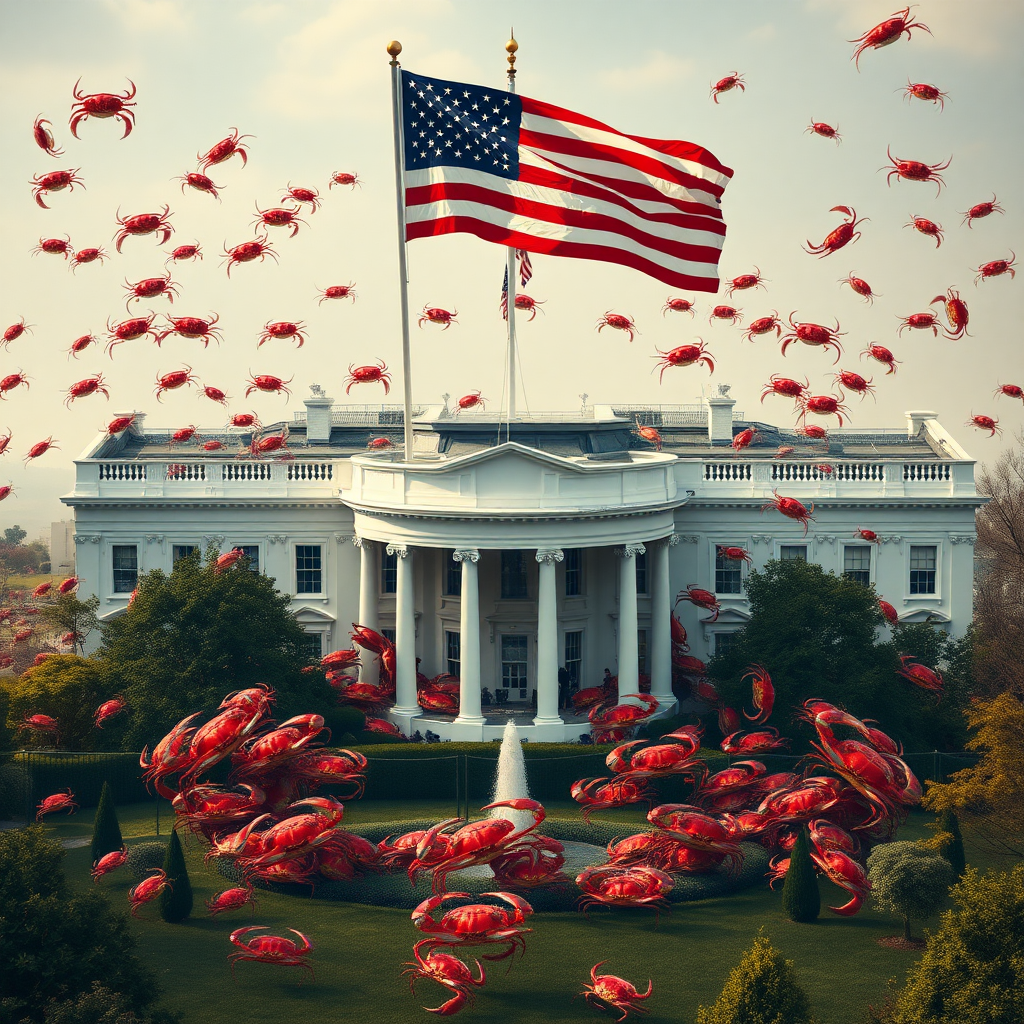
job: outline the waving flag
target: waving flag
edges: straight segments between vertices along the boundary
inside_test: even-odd
[[[521,283],[524,288],[533,275],[532,264],[528,253],[520,249],[516,249],[515,255],[519,265],[519,274]],[[500,304],[503,320],[508,320],[508,268],[506,264]]]
[[[463,231],[483,239],[530,252],[616,263],[629,266],[672,286],[710,292],[718,291],[717,266],[726,231],[719,200],[733,172],[702,147],[685,142],[626,135],[584,115],[509,92],[419,76],[403,70],[401,99],[406,201],[406,240]]]

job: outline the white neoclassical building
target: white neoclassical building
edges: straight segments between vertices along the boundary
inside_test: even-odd
[[[227,446],[217,453],[170,443],[170,430],[145,428],[142,416],[120,437],[99,436],[76,462],[75,490],[61,500],[74,509],[77,568],[85,592],[99,595],[101,619],[122,614],[140,571],[165,569],[195,547],[241,548],[292,597],[294,611],[318,654],[347,646],[354,621],[392,636],[397,646],[397,701],[391,717],[408,732],[430,728],[445,738],[490,739],[500,735],[504,719],[488,715],[487,695],[537,710],[520,728],[536,741],[578,737],[581,721],[559,709],[558,669],[583,686],[599,684],[606,668],[620,678],[620,694],[635,692],[639,673],[651,675],[652,692],[667,709],[672,705],[669,617],[676,594],[692,583],[716,594],[722,608],[717,621],[687,602],[677,606],[694,655],[703,659],[724,646],[750,615],[742,581],[749,567],[719,556],[721,546],[744,547],[758,567],[770,559],[805,559],[873,585],[906,622],[930,620],[959,635],[971,621],[975,508],[974,462],[929,412],[909,412],[903,429],[832,431],[828,442],[814,441],[737,413],[727,390],[698,406],[586,407],[577,412],[521,416],[509,423],[483,413],[451,415],[446,407],[415,408],[415,459],[407,460],[400,449],[367,450],[368,441],[382,436],[402,445],[402,411],[396,406],[337,406],[315,386],[290,428],[288,462],[232,458],[249,435],[229,428],[203,433]],[[422,712],[416,701],[416,662],[428,676],[447,670],[461,679],[460,715],[454,720]],[[809,529],[761,506],[776,492],[815,507]],[[759,438],[738,456],[730,447],[733,435],[755,425]],[[635,435],[636,420],[659,429],[663,450]],[[882,543],[872,545],[854,536],[859,526],[876,532]]]

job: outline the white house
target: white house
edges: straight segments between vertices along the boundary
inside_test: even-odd
[[[689,603],[677,606],[694,655],[705,658],[724,645],[750,614],[742,586],[747,566],[716,557],[719,546],[743,546],[757,567],[772,558],[804,558],[872,584],[905,621],[933,621],[960,635],[971,621],[975,508],[974,462],[929,412],[909,412],[905,429],[831,431],[825,443],[736,414],[727,386],[702,406],[586,407],[578,412],[520,416],[508,423],[486,413],[451,415],[446,406],[415,409],[415,459],[407,462],[400,448],[367,450],[368,441],[381,436],[402,444],[401,407],[337,406],[316,386],[290,427],[288,462],[230,457],[250,435],[230,428],[202,434],[226,444],[220,453],[170,443],[170,431],[143,428],[143,415],[120,437],[99,436],[77,462],[75,491],[61,499],[74,509],[77,568],[85,592],[99,595],[101,619],[122,614],[140,571],[164,569],[195,546],[240,547],[288,594],[317,654],[349,646],[350,623],[358,622],[393,636],[397,647],[397,702],[391,717],[406,730],[431,728],[442,736],[479,739],[500,736],[503,721],[488,719],[480,690],[504,690],[527,709],[536,690],[537,714],[521,730],[534,739],[576,738],[580,721],[559,712],[557,672],[561,665],[583,686],[599,684],[606,666],[620,677],[620,694],[635,692],[638,672],[652,676],[652,692],[666,707],[672,704],[669,617],[675,595],[690,584],[715,592],[722,607],[717,622]],[[416,660],[429,676],[447,670],[461,679],[461,712],[455,721],[421,713],[415,699]],[[775,492],[815,507],[809,529],[762,506]],[[636,420],[657,427],[664,441],[661,452],[634,432]],[[733,435],[756,425],[759,439],[738,455],[730,447]],[[877,532],[880,546],[855,538],[859,526]],[[780,444],[796,450],[779,458]]]

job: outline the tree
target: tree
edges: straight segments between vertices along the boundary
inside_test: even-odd
[[[94,863],[108,853],[122,849],[123,840],[118,821],[115,807],[108,782],[104,781],[94,820],[94,829],[91,846],[91,851]]]
[[[154,978],[135,953],[135,942],[123,913],[113,911],[106,896],[94,888],[78,891],[69,886],[60,863],[64,853],[58,843],[48,838],[42,826],[0,833],[0,970],[0,1003],[6,1020],[42,1024],[50,1010],[88,994],[96,981],[123,998],[125,1009],[145,1020],[172,1021],[171,1015],[150,1009],[158,996]]]
[[[1024,1019],[1024,900],[1024,865],[1017,864],[1010,872],[991,871],[981,876],[976,869],[968,869],[963,879],[951,889],[956,908],[945,912],[935,933],[928,937],[926,949],[919,963],[910,970],[905,987],[895,996],[891,1024],[1017,1024]]]
[[[171,885],[160,894],[159,901],[160,912],[164,920],[170,923],[179,923],[189,917],[193,904],[193,894],[182,847],[177,831],[172,829],[164,861],[163,868]]]
[[[20,546],[27,535],[27,531],[20,527],[21,526],[16,524],[5,529],[3,538],[5,543],[14,547]]]
[[[911,748],[960,748],[964,733],[961,711],[970,689],[969,673],[963,673],[963,650],[971,641],[952,639],[928,623],[896,627],[890,641],[880,641],[878,631],[884,623],[873,589],[804,561],[769,561],[762,570],[751,571],[746,583],[752,617],[726,650],[709,661],[709,673],[726,703],[734,707],[750,706],[750,684],[740,679],[752,662],[762,664],[770,672],[776,691],[776,707],[787,717],[794,706],[812,697],[842,705],[855,716],[879,719],[882,728]],[[933,667],[948,657],[954,659],[954,671],[946,673],[946,692],[941,700],[897,677],[900,653],[913,654],[918,661]]]
[[[814,867],[810,854],[808,833],[806,827],[800,827],[796,841],[790,853],[790,862],[785,876],[782,895],[783,907],[790,920],[800,923],[808,923],[817,919],[820,913],[821,901]]]
[[[811,1024],[812,1019],[807,996],[796,980],[792,961],[784,960],[762,932],[744,955],[739,965],[733,969],[716,1003],[711,1008],[700,1006],[695,1024]]]
[[[320,673],[304,674],[302,669],[311,665],[308,638],[290,610],[290,597],[275,590],[272,579],[240,565],[216,573],[212,551],[202,563],[197,553],[178,560],[169,576],[158,569],[140,577],[136,597],[124,615],[101,626],[102,644],[97,652],[111,687],[127,699],[130,717],[121,745],[131,751],[157,742],[177,721],[194,712],[212,711],[228,692],[268,682],[277,692],[277,715],[282,719],[298,713],[322,712],[335,705],[334,695]]]
[[[956,810],[966,826],[988,844],[1019,856],[1024,854],[1024,760],[1021,756],[1021,737],[1024,733],[1024,702],[1006,692],[988,701],[976,701],[966,712],[967,723],[974,733],[965,746],[969,749],[983,752],[980,759],[974,766],[955,772],[947,783],[930,782],[922,802],[925,808],[935,811]]]
[[[956,881],[962,877],[966,869],[965,853],[962,835],[957,817],[952,808],[947,807],[940,814],[934,825],[936,832],[936,839],[941,840],[938,845],[938,851],[951,865]]]
[[[51,629],[56,636],[73,635],[75,639],[74,650],[83,653],[86,639],[98,626],[97,612],[99,607],[99,599],[95,594],[81,601],[75,593],[59,594],[52,603],[41,607],[37,619]]]
[[[953,881],[953,872],[948,860],[913,842],[898,841],[881,844],[873,849],[866,861],[873,899],[880,909],[895,913],[903,918],[905,941],[912,942],[910,919],[925,919],[938,912]]]

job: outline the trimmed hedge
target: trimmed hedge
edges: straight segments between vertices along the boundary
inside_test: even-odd
[[[104,783],[108,781],[114,804],[121,805],[155,799],[142,782],[138,754],[118,752],[22,752],[14,755],[10,765],[18,774],[18,784],[23,796],[23,806],[35,806],[46,796],[70,786],[77,802],[81,807],[97,807]]]
[[[104,782],[94,821],[94,829],[91,844],[91,851],[94,863],[110,852],[120,850],[123,845],[123,839],[118,821],[115,807],[108,783]]]
[[[159,895],[159,908],[163,920],[169,923],[180,923],[190,916],[193,905],[193,893],[181,844],[177,831],[172,831],[162,866],[170,883]]]
[[[159,868],[163,866],[165,860],[167,847],[163,842],[147,842],[133,845],[129,847],[125,866],[137,881],[141,881],[149,875],[153,868]]]

